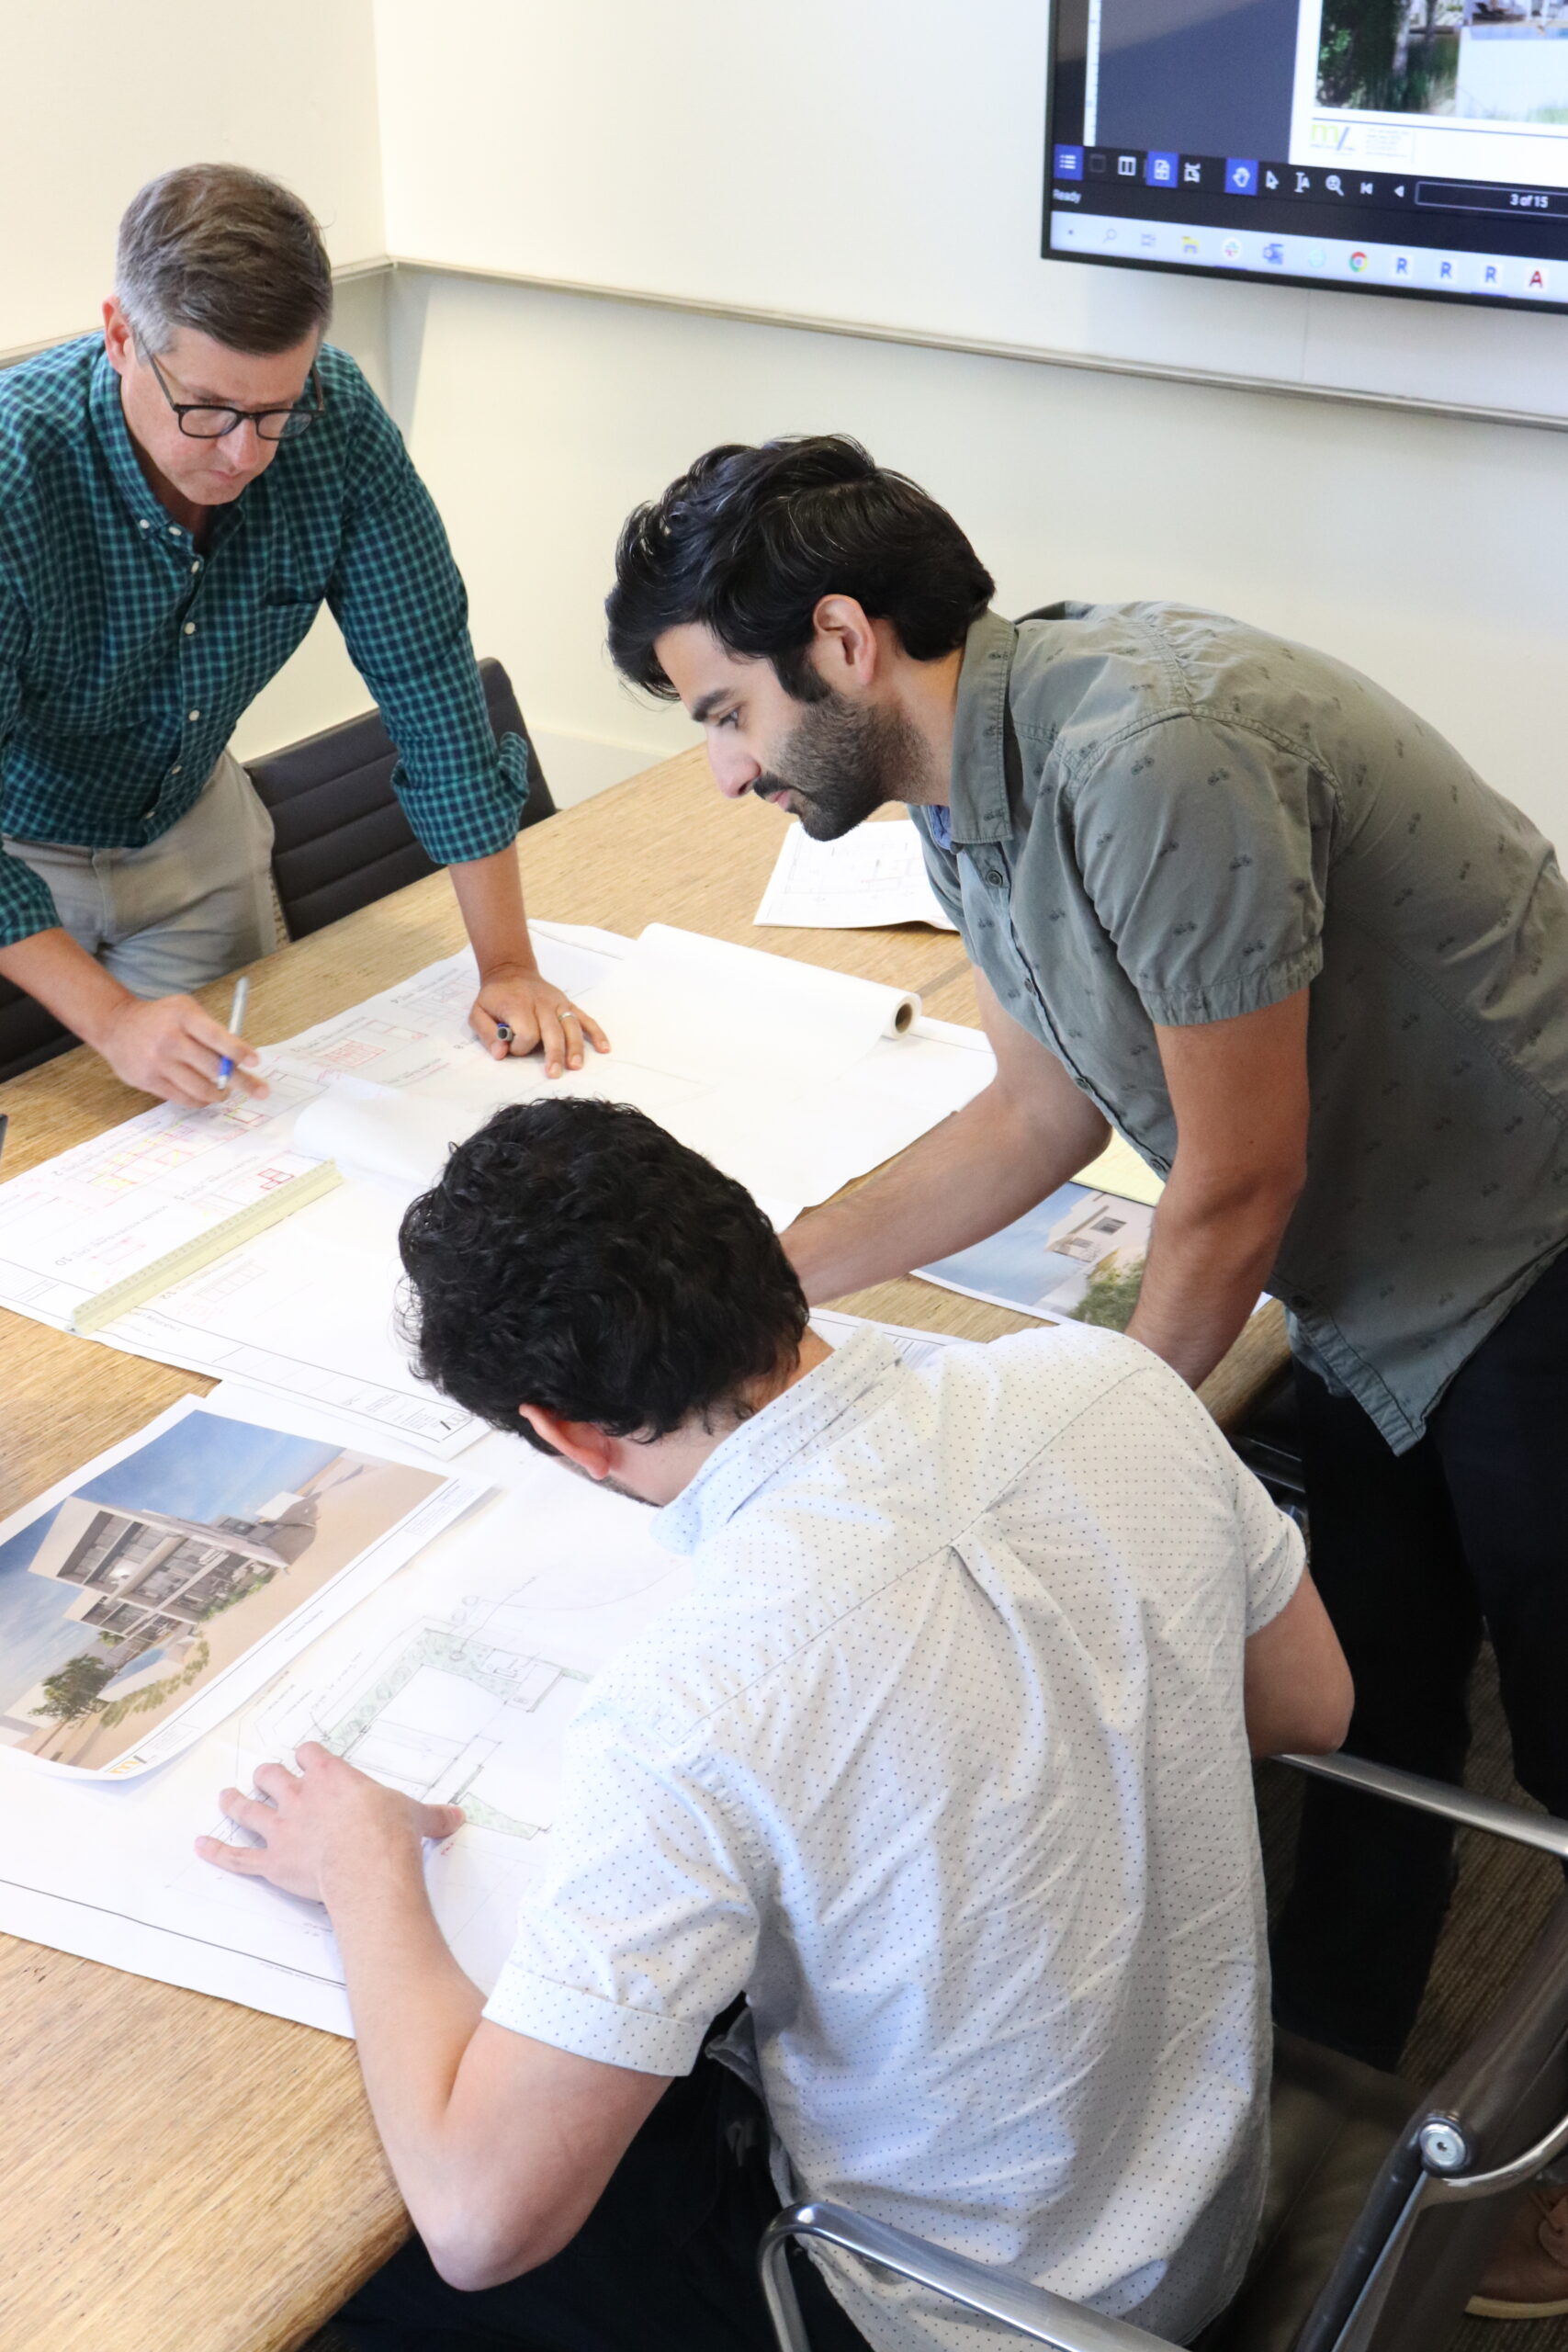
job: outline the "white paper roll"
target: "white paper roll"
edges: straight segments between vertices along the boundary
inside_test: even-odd
[[[853,1066],[884,1036],[902,1035],[920,1012],[918,996],[877,982],[660,924],[650,924],[619,968],[582,999],[610,1034],[615,1051],[705,1080],[722,1075],[773,1083],[832,1078]]]

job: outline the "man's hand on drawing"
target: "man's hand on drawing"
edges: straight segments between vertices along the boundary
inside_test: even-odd
[[[262,1840],[258,1846],[236,1846],[209,1836],[195,1841],[200,1858],[233,1874],[265,1878],[286,1892],[331,1905],[362,1873],[418,1860],[422,1840],[448,1838],[465,1818],[460,1806],[422,1804],[373,1780],[315,1742],[305,1742],[296,1750],[297,1771],[275,1762],[256,1768],[254,1796],[231,1787],[220,1792],[219,1805],[227,1818]]]
[[[609,1040],[598,1023],[573,1004],[569,991],[535,972],[501,967],[486,974],[469,1016],[470,1026],[494,1059],[525,1055],[537,1048],[543,1053],[547,1079],[584,1067],[586,1046],[603,1054],[610,1050]]]

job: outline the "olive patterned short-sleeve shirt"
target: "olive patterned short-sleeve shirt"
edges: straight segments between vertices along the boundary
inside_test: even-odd
[[[1310,984],[1308,1176],[1269,1277],[1306,1355],[1360,1401],[1396,1452],[1412,1445],[1455,1371],[1568,1240],[1568,891],[1550,843],[1425,721],[1337,661],[1212,614],[1164,603],[1098,607],[1068,602],[1011,623],[987,613],[970,630],[961,675],[948,810],[915,809],[933,884],[997,995],[1160,1174],[1170,1170],[1178,1143],[1155,1027],[1219,1021],[1269,1006]]]

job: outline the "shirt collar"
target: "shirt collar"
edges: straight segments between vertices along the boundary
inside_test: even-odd
[[[1003,616],[988,610],[972,625],[967,634],[956,699],[949,797],[951,836],[953,842],[974,844],[1008,840],[1013,831],[1006,777],[1007,705],[1018,631]]]
[[[657,1540],[671,1551],[690,1555],[719,1532],[749,1503],[763,1485],[819,1440],[899,1360],[895,1347],[882,1333],[869,1330],[855,1332],[820,1363],[722,1441],[679,1497],[657,1513],[651,1526]]]

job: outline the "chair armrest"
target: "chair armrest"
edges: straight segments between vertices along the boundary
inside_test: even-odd
[[[1447,1818],[1454,1823],[1545,1851],[1568,1862],[1568,1822],[1472,1793],[1467,1790],[1390,1767],[1343,1755],[1309,1756],[1287,1753],[1275,1759],[1303,1773]]]
[[[785,2262],[790,2239],[815,2239],[889,2270],[966,2309],[997,2321],[1055,2352],[1179,2352],[1168,2340],[937,2246],[911,2233],[872,2221],[833,2202],[795,2204],[774,2217],[761,2239],[759,2262],[764,2296],[782,2352],[811,2352]]]

